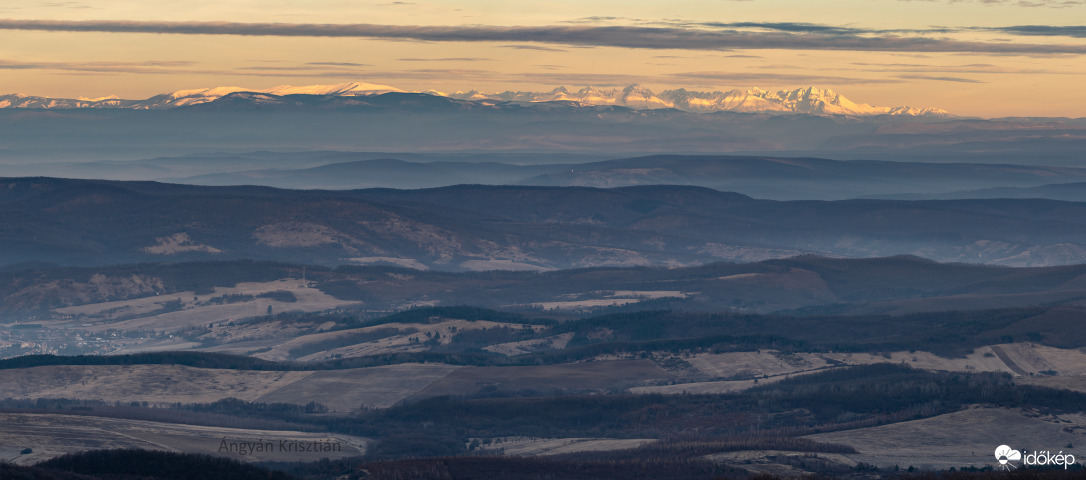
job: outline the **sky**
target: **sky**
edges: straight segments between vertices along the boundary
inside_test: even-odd
[[[113,0],[71,1],[5,0],[0,5],[0,92],[71,98],[121,97],[136,100],[175,90],[225,86],[264,88],[280,85],[334,84],[354,81],[388,85],[411,91],[548,91],[558,86],[614,88],[636,83],[657,90],[680,88],[708,91],[759,88],[771,90],[813,86],[832,89],[858,102],[881,106],[937,107],[966,116],[1086,116],[1086,0],[594,0],[532,2],[509,0],[184,0]]]

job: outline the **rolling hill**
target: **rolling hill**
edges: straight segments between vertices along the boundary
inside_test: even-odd
[[[447,270],[538,270],[600,266],[682,266],[722,261],[753,261],[811,253],[831,256],[868,257],[910,254],[935,260],[1018,266],[1076,264],[1086,257],[1086,204],[1031,199],[1017,200],[896,201],[882,200],[772,202],[698,187],[648,186],[603,189],[579,187],[459,186],[422,190],[293,191],[259,187],[203,187],[155,183],[23,178],[0,180],[0,213],[7,221],[0,225],[0,264],[35,261],[75,265],[101,265],[147,261],[219,260],[246,258],[332,265],[381,263]]]
[[[952,193],[968,188],[1032,188],[1058,181],[1071,182],[1086,180],[1086,169],[1065,167],[1046,167],[1000,164],[900,162],[884,161],[842,161],[813,158],[730,156],[659,155],[588,162],[573,156],[554,155],[548,163],[523,165],[521,157],[480,157],[476,160],[444,158],[440,155],[389,154],[384,157],[363,153],[296,154],[300,168],[283,163],[283,156],[257,152],[245,155],[249,160],[225,158],[215,171],[189,176],[167,174],[211,166],[194,167],[192,159],[150,160],[124,163],[126,168],[147,170],[144,178],[199,185],[259,185],[287,188],[353,189],[378,187],[411,189],[470,184],[511,184],[545,186],[581,186],[605,188],[642,185],[675,185],[700,186],[773,200],[839,200],[866,196],[905,199],[999,198],[987,191],[978,191],[978,196],[969,196],[970,192]],[[99,168],[103,175],[117,175],[121,164],[77,164],[75,171],[87,176]],[[1053,198],[1076,201],[1083,197]],[[267,166],[258,165],[265,158]]]

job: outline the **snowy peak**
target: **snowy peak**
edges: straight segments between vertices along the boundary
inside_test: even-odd
[[[263,89],[257,89],[234,86],[180,90],[169,93],[157,95],[144,100],[124,100],[113,96],[94,99],[70,99],[28,96],[16,94],[0,96],[0,108],[41,108],[45,109],[102,108],[123,108],[153,110],[167,109],[211,102],[232,94],[241,92],[267,94],[279,96],[292,95],[314,95],[359,96],[405,91],[391,86],[358,82],[351,82],[333,85],[296,86],[284,85]]]
[[[136,101],[124,100],[113,97],[107,97],[95,99],[71,99],[30,96],[18,94],[0,95],[0,108],[64,109],[87,108],[130,108]]]
[[[894,107],[880,107],[854,102],[833,90],[809,87],[771,92],[757,88],[742,90],[703,92],[683,89],[665,90],[658,94],[647,88],[634,84],[621,89],[609,89],[603,90],[588,86],[571,93],[566,87],[559,87],[547,92],[507,92],[487,94],[473,90],[467,94],[458,92],[449,96],[456,99],[469,100],[490,99],[494,100],[528,102],[570,101],[592,106],[613,105],[637,109],[655,109],[670,108],[697,113],[722,112],[763,113],[866,116],[871,115],[940,116],[951,116],[944,110],[932,108]]]
[[[862,103],[857,103],[832,90],[808,87],[792,90],[783,90],[772,92],[754,88],[745,91],[735,90],[724,93],[719,92],[705,93],[701,92],[669,91],[662,92],[661,96],[666,99],[675,101],[677,108],[693,111],[731,111],[757,113],[774,112],[821,115],[838,115],[861,116],[875,115],[940,116],[951,116],[945,110],[930,108],[921,109],[909,107],[878,107]]]
[[[320,85],[296,87],[294,86],[284,85],[265,90],[258,91],[261,93],[268,93],[281,96],[286,95],[304,94],[305,95],[330,95],[351,96],[368,95],[395,92],[405,92],[402,90],[391,86],[359,82],[352,82],[343,84],[329,85]]]
[[[745,94],[760,98],[782,107],[787,111],[798,113],[828,115],[872,115],[889,114],[893,111],[907,111],[899,109],[908,107],[885,108],[876,107],[866,104],[858,104],[829,89],[819,89],[812,87],[808,87],[789,91],[768,92],[756,89],[748,90]]]
[[[681,88],[656,92],[634,83],[622,89],[615,88],[603,89],[587,86],[572,92],[563,85],[546,92],[509,91],[489,94],[474,90],[446,94],[436,90],[427,90],[427,94],[474,102],[519,102],[523,103],[562,102],[585,106],[617,106],[640,110],[673,109],[698,113],[724,112],[862,116],[883,115],[951,117],[945,110],[933,108],[916,108],[907,106],[881,107],[855,102],[832,90],[807,87],[790,90],[768,91],[757,88],[726,91],[694,91]],[[160,110],[212,102],[229,95],[243,93],[280,96],[299,95],[343,96],[363,96],[405,91],[391,86],[361,82],[351,82],[342,84],[300,86],[282,85],[261,90],[234,86],[181,90],[152,97],[145,100],[125,100],[114,97],[91,99],[59,99],[18,95],[0,95],[0,108],[122,108]]]
[[[633,84],[623,89],[620,96],[616,102],[632,108],[643,109],[649,109],[670,108],[673,106],[656,96],[652,91],[637,84]]]
[[[180,90],[167,94],[155,96],[140,103],[136,108],[155,109],[161,109],[206,103],[234,93],[243,92],[268,94],[280,96],[291,95],[320,95],[355,96],[377,94],[392,92],[403,92],[403,90],[391,86],[358,82],[330,85],[322,85],[300,86],[282,85],[265,89],[254,89],[234,86],[187,90]]]

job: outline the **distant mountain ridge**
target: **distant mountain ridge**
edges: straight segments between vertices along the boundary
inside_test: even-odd
[[[128,100],[111,97],[92,99],[69,99],[19,95],[21,94],[0,95],[0,108],[33,108],[56,109],[97,108],[120,108],[144,110],[160,110],[212,102],[235,93],[261,93],[277,96],[298,95],[346,96],[376,95],[393,92],[405,92],[392,86],[355,82],[340,84],[329,85],[294,86],[286,85],[263,89],[255,89],[233,86],[180,90],[170,93],[157,95],[144,100]]]
[[[1086,169],[1032,166],[874,161],[839,161],[805,157],[657,155],[581,163],[553,163],[528,166],[490,162],[406,161],[394,155],[379,158],[344,153],[328,163],[294,168],[287,166],[244,169],[187,176],[173,176],[162,174],[181,160],[175,159],[127,164],[123,167],[130,170],[155,165],[154,175],[143,179],[202,185],[262,185],[283,188],[353,189],[382,187],[414,189],[469,184],[510,184],[559,187],[568,186],[607,188],[642,185],[681,185],[706,187],[721,191],[731,191],[758,198],[782,200],[838,200],[861,197],[885,198],[889,195],[910,194],[939,198],[952,192],[1003,187],[1031,188],[1049,184],[1055,179],[1086,185]],[[1041,197],[1086,202],[1086,188],[1080,188],[1078,197]]]
[[[459,92],[447,95],[453,98],[469,100],[495,100],[529,102],[560,101],[573,101],[589,105],[615,105],[638,109],[672,108],[692,112],[709,112],[726,111],[748,113],[788,113],[818,115],[861,115],[950,116],[949,112],[938,108],[880,107],[857,103],[832,90],[809,87],[772,92],[758,89],[704,92],[683,89],[665,90],[657,94],[647,88],[634,84],[621,89],[598,90],[590,86],[572,92],[562,86],[546,93],[526,92],[505,92],[497,94],[485,94],[477,91]]]
[[[613,188],[466,185],[420,190],[282,190],[256,186],[208,187],[158,183],[36,178],[0,178],[0,240],[0,265],[27,262],[92,265],[171,260],[225,260],[246,258],[327,265],[386,264],[438,270],[544,270],[606,266],[689,266],[721,261],[746,262],[808,254],[851,257],[913,255],[933,260],[1012,266],[1044,266],[1086,263],[1086,204],[1032,199],[928,201],[856,200],[832,201],[768,201],[701,187],[656,185]]]
[[[474,90],[449,94],[434,90],[418,93],[474,102],[514,102],[521,103],[572,102],[577,106],[618,106],[639,110],[672,109],[698,113],[725,112],[787,114],[866,116],[885,115],[951,117],[948,112],[939,108],[881,107],[855,102],[832,90],[809,87],[772,92],[758,89],[704,92],[683,89],[665,90],[658,94],[647,88],[634,84],[621,89],[598,89],[588,86],[574,92],[560,86],[548,92],[507,92],[488,94]],[[409,92],[391,86],[357,82],[331,85],[292,86],[286,85],[262,89],[253,89],[233,86],[182,90],[154,96],[144,100],[128,100],[115,97],[66,99],[14,94],[0,96],[0,108],[69,109],[92,108],[114,108],[148,110],[161,110],[213,102],[237,93],[254,93],[274,96],[303,95],[351,97]]]

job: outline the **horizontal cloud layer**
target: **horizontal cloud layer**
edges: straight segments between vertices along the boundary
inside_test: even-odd
[[[659,49],[724,50],[739,49],[839,50],[860,51],[978,53],[1007,55],[1066,54],[1077,55],[1086,54],[1086,45],[964,41],[916,36],[880,35],[868,36],[833,29],[817,31],[805,25],[806,30],[799,32],[776,30],[767,31],[717,30],[677,27],[611,26],[564,25],[560,26],[426,26],[359,24],[304,24],[203,22],[23,20],[0,20],[0,29],[87,32],[323,37],[346,37],[392,39],[440,42],[521,42],[589,46]]]
[[[1024,25],[1020,26],[1000,27],[988,29],[1001,32],[1018,35],[1041,36],[1062,36],[1080,38],[1086,38],[1086,26],[1059,26],[1037,25]]]

